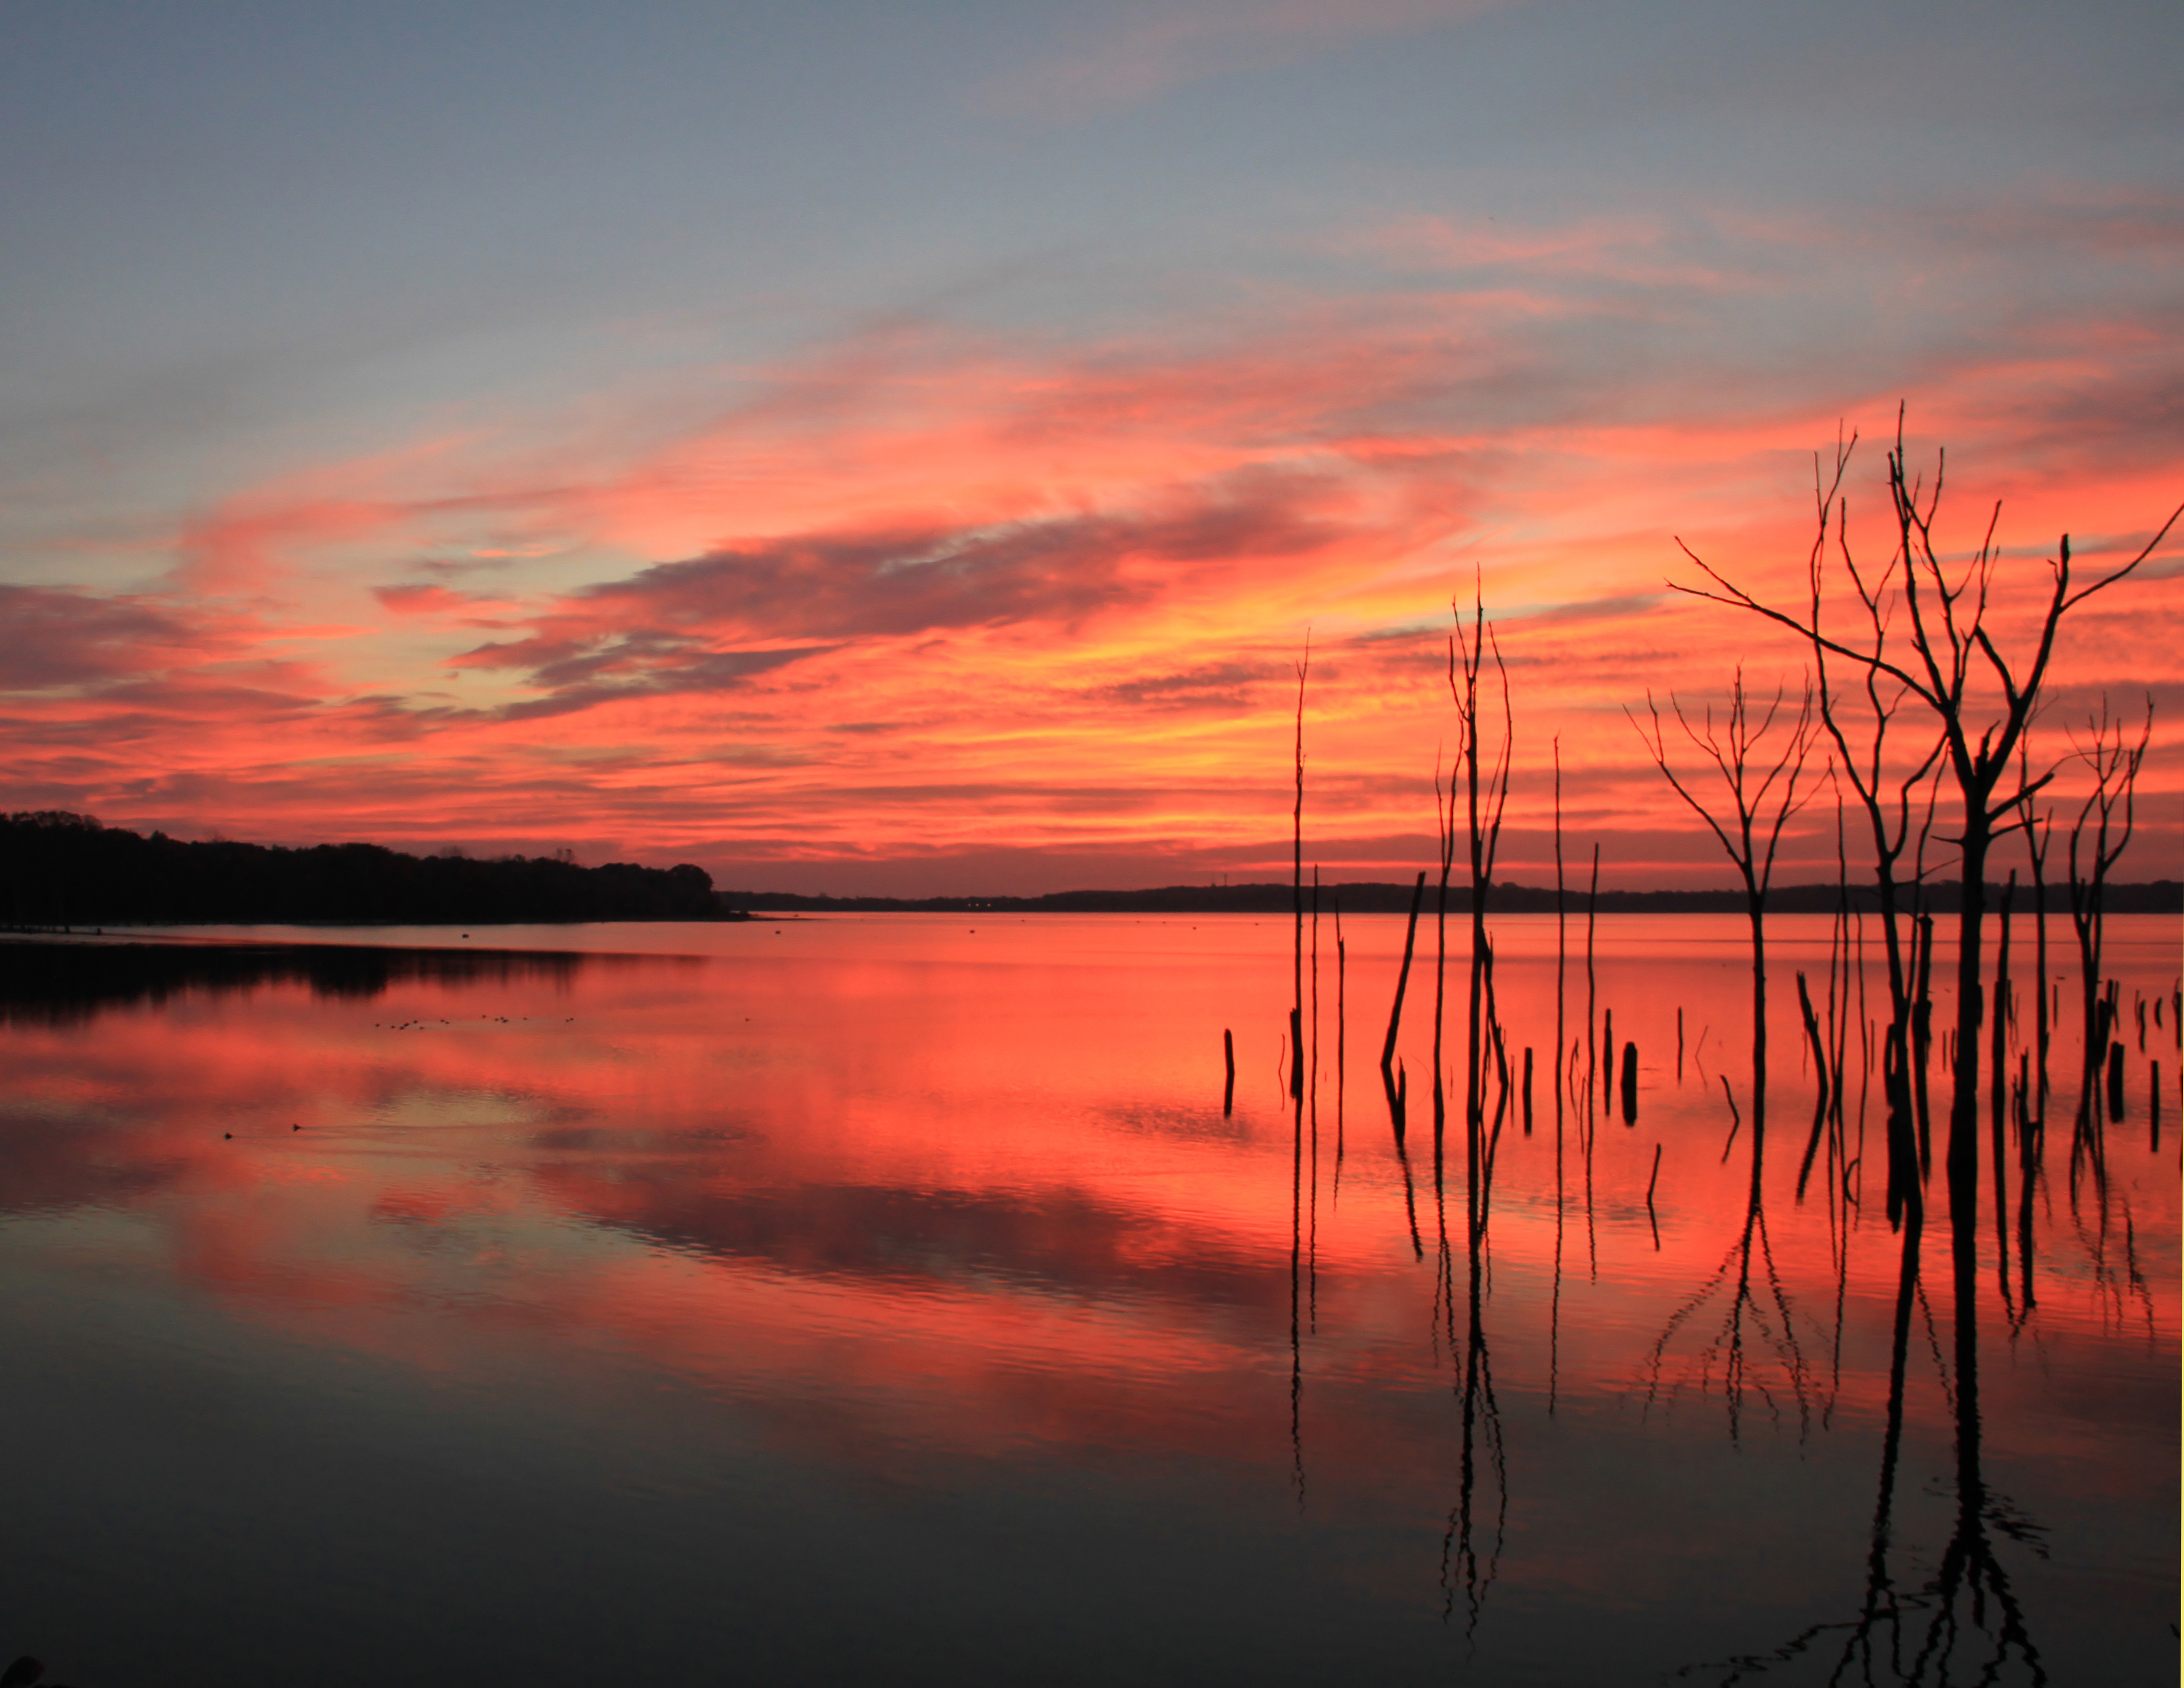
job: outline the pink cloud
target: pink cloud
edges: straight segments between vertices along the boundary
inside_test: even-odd
[[[195,660],[206,631],[201,621],[194,627],[169,608],[135,597],[99,598],[65,589],[0,585],[0,688],[10,692],[32,692],[110,680],[183,660]]]
[[[459,593],[438,584],[413,584],[374,587],[372,594],[383,606],[399,616],[467,613],[477,600],[468,594]]]
[[[1680,234],[1637,223],[1427,233],[1423,248],[1369,248],[1383,291],[1073,346],[899,321],[738,378],[695,425],[632,432],[580,411],[550,449],[439,440],[237,493],[176,532],[181,570],[135,596],[25,587],[0,639],[16,806],[87,807],[110,818],[286,838],[349,836],[733,861],[912,864],[924,876],[1113,861],[1117,876],[1273,860],[1289,756],[1288,666],[1310,628],[1318,657],[1308,706],[1315,836],[1346,861],[1424,847],[1434,749],[1451,732],[1444,681],[1449,599],[1479,579],[1513,666],[1519,724],[1513,872],[1540,876],[1550,747],[1560,737],[1572,828],[1630,839],[1629,873],[1719,877],[1662,818],[1661,791],[1620,712],[1648,688],[1717,689],[1735,661],[1795,678],[1803,653],[1750,622],[1666,595],[1680,537],[1758,588],[1793,593],[1805,555],[1813,448],[1833,440],[1839,415],[1885,430],[1900,390],[1879,353],[1779,362],[1720,331],[1724,298],[1803,286],[1796,262],[1851,263],[1808,231],[1779,225],[1749,238],[1724,219],[1704,231],[1722,250],[1686,262]],[[1975,543],[1993,497],[2025,580],[2064,530],[2088,558],[2135,543],[2176,499],[2176,355],[2162,310],[2109,317],[2064,300],[2038,317],[1974,291],[1916,370],[1914,427],[1952,444],[1951,544]],[[2067,632],[2064,686],[2170,687],[2184,632],[2184,588],[2158,572]],[[2148,772],[2144,871],[2184,866],[2184,772],[2165,728]],[[1859,543],[1886,549],[1870,446],[1852,489]],[[1831,819],[1797,848],[1831,853]]]

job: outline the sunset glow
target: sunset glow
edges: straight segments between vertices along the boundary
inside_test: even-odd
[[[0,404],[13,468],[0,508],[0,678],[8,809],[64,808],[176,834],[699,863],[724,887],[893,893],[1017,892],[1284,874],[1295,662],[1312,653],[1305,707],[1311,853],[1338,877],[1403,877],[1429,859],[1451,602],[1482,597],[1511,668],[1518,734],[1506,877],[1551,879],[1550,766],[1558,740],[1573,838],[1606,838],[1607,883],[1723,883],[1711,845],[1671,811],[1624,713],[1655,694],[1799,684],[1795,645],[1667,587],[1697,578],[1678,541],[1758,588],[1794,599],[1809,544],[1814,454],[1856,431],[1851,514],[1863,557],[1887,554],[1883,464],[1901,401],[1915,463],[1947,448],[1947,542],[1969,552],[1998,501],[2010,627],[2066,532],[2082,570],[2129,556],[2184,499],[2174,318],[2184,223],[2174,127],[2132,126],[2159,53],[2122,24],[2056,65],[2038,35],[1924,86],[1916,129],[1886,92],[1958,45],[1938,16],[1883,49],[1832,27],[1817,96],[1802,25],[1728,33],[1703,6],[1650,27],[1610,8],[1596,29],[1538,7],[1194,4],[946,11],[915,30],[878,15],[767,22],[646,19],[610,40],[583,8],[546,8],[503,42],[398,9],[383,44],[308,11],[280,51],[223,26],[183,47],[52,11],[15,23],[8,119],[66,155],[67,203],[31,190],[50,153],[13,144],[0,183],[31,205],[1,320],[32,354]],[[2173,535],[2135,579],[2069,622],[2039,753],[2057,759],[2100,698],[2157,720],[2127,878],[2184,872],[2184,766],[2176,754],[2184,543]],[[101,146],[83,138],[111,118],[50,92],[64,65],[92,64],[125,84],[176,52],[188,70]],[[538,113],[577,95],[599,126],[591,153]],[[1833,857],[1831,807],[1792,846],[1803,869]],[[165,209],[128,221],[141,164]],[[254,139],[236,156],[214,114],[232,107]],[[1729,67],[1742,96],[1685,97]]]

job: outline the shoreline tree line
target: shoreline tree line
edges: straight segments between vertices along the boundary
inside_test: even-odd
[[[421,857],[364,842],[290,848],[222,840],[183,842],[156,831],[148,837],[64,811],[42,811],[0,816],[0,921],[20,928],[176,923],[468,924],[613,920],[713,920],[744,917],[722,905],[705,871],[689,863],[663,869],[618,861],[587,867],[565,857],[476,859],[454,854]]]

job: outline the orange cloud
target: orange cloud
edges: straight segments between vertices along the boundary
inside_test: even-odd
[[[1445,688],[1449,603],[1479,587],[1500,626],[1518,716],[1510,873],[1548,872],[1549,763],[1558,739],[1572,835],[1613,834],[1611,877],[1714,880],[1722,872],[1663,802],[1622,710],[1648,692],[1718,693],[1733,665],[1795,681],[1803,654],[1759,626],[1670,593],[1678,539],[1763,591],[1795,593],[1807,549],[1813,451],[1848,416],[1885,430],[1897,397],[1886,361],[1860,352],[1819,373],[1773,369],[1714,328],[1725,297],[1794,295],[1800,253],[1821,271],[1858,264],[1807,225],[1628,223],[1464,231],[1421,223],[1357,248],[1389,266],[1375,293],[1248,313],[1214,326],[1067,346],[900,320],[765,370],[716,372],[722,396],[699,424],[662,434],[580,412],[551,449],[439,438],[245,491],[176,533],[180,571],[133,597],[27,587],[1,652],[17,806],[62,806],[181,830],[697,859],[733,883],[788,872],[799,888],[947,889],[1270,872],[1284,866],[1293,662],[1312,638],[1307,822],[1323,860],[1393,875],[1427,856],[1435,747],[1452,732]],[[2010,560],[1995,626],[2013,639],[2062,531],[2089,565],[2135,546],[2176,500],[2171,359],[2154,315],[2099,317],[2059,302],[2031,325],[1971,312],[1964,346],[1923,363],[1914,426],[1952,444],[1949,544],[1973,545],[1998,496]],[[2103,686],[2170,694],[2184,616],[2173,545],[2133,587],[2088,606],[2065,633],[2048,748]],[[2184,866],[2184,774],[2165,729],[2147,776],[2137,872]],[[1853,534],[1869,559],[1889,545],[1869,444],[1852,481]],[[2132,203],[2109,213],[2129,251],[2159,238],[2168,211]],[[1832,857],[1832,816],[1815,817],[1792,844],[1809,861]]]

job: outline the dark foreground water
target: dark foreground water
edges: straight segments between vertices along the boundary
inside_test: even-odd
[[[2062,982],[2044,1134],[1983,1111],[1972,1291],[1953,1276],[1942,1055],[1924,1228],[1887,1222],[1875,974],[1830,987],[1828,922],[1775,922],[1768,1106],[1754,1120],[1748,965],[1734,922],[1630,916],[1601,922],[1589,1001],[1582,922],[1573,925],[1558,1016],[1554,921],[1504,921],[1494,983],[1508,1089],[1491,1076],[1476,1169],[1458,1100],[1435,1158],[1429,928],[1404,1015],[1408,1129],[1400,1153],[1377,1069],[1403,935],[1399,919],[1322,920],[1304,1014],[1312,1083],[1293,1104],[1284,1065],[1293,973],[1287,921],[885,916],[793,922],[354,934],[359,947],[287,951],[264,942],[23,949],[0,956],[0,1654],[35,1652],[77,1688],[189,1684],[1254,1683],[2175,1682],[2177,1665],[2178,1196],[2176,920],[2114,920],[2124,1110],[2081,1131],[2075,963],[2059,922],[2048,971]],[[1795,983],[1804,972],[1823,1043],[1845,1050],[1841,1117],[1822,1116]],[[2031,922],[2018,921],[2006,1090],[2035,1040]],[[1605,1017],[1639,1051],[1634,1123],[1598,1072]],[[1443,1066],[1464,1084],[1467,973],[1451,967]],[[1223,1030],[1235,1033],[1234,1111],[1223,1111]]]

